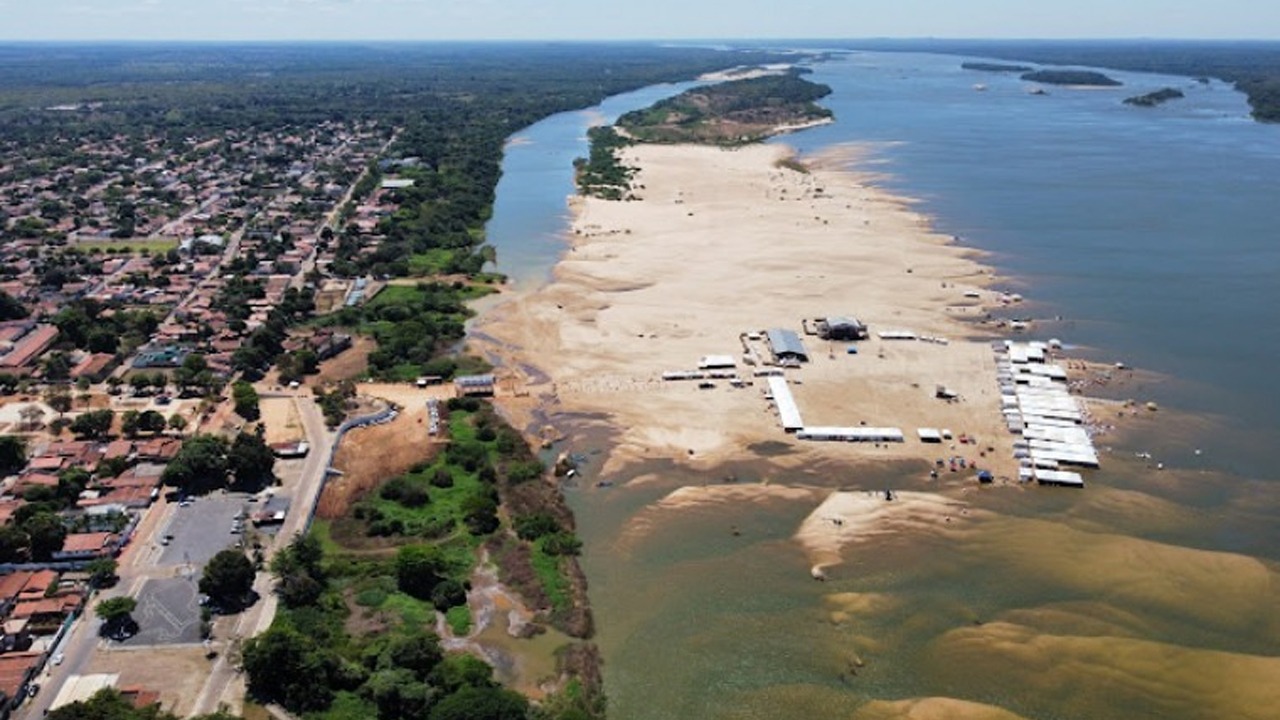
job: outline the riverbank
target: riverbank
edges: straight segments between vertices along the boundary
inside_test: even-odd
[[[605,472],[638,460],[669,458],[697,469],[715,467],[765,443],[784,443],[789,451],[773,460],[791,468],[830,458],[849,463],[917,460],[923,474],[938,457],[958,455],[1006,477],[1016,477],[1011,445],[1001,420],[993,354],[979,321],[996,301],[992,275],[976,251],[954,245],[951,238],[931,232],[927,219],[912,211],[909,202],[871,186],[872,176],[843,170],[858,148],[845,148],[799,164],[783,146],[761,145],[729,150],[708,147],[643,145],[626,148],[624,162],[640,169],[633,183],[638,201],[622,202],[576,197],[570,201],[574,219],[569,249],[548,285],[497,306],[475,324],[486,351],[513,373],[528,399],[508,404],[530,424],[536,407],[551,415],[604,413],[619,433]],[[806,443],[784,433],[752,367],[742,365],[744,334],[776,327],[797,330],[823,316],[855,316],[871,328],[871,338],[857,343],[858,354],[849,354],[847,344],[805,335],[810,361],[791,373],[790,388],[808,425],[899,427],[907,438],[903,443]],[[702,389],[697,382],[663,382],[663,372],[694,369],[707,354],[739,357],[738,375],[755,383],[739,389],[724,381]],[[919,427],[946,428],[979,441],[954,450],[916,440]],[[877,331],[908,330],[920,337],[947,339],[947,343],[879,339]],[[952,403],[934,397],[939,384],[960,396]]]

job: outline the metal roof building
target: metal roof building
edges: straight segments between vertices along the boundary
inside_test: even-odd
[[[809,356],[799,336],[793,331],[775,328],[767,330],[766,334],[769,346],[776,359],[784,359],[789,358],[808,362]]]
[[[824,339],[835,340],[854,340],[865,339],[868,335],[867,326],[856,318],[844,316],[824,318],[817,323],[818,332]]]
[[[493,394],[495,385],[495,377],[491,374],[459,376],[454,379],[456,391],[461,395],[489,395]]]

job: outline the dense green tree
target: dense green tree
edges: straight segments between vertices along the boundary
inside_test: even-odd
[[[260,435],[241,432],[236,437],[227,454],[227,465],[235,479],[235,483],[240,489],[254,490],[273,483],[275,479],[274,471],[275,455]]]
[[[432,589],[446,576],[447,566],[443,555],[437,547],[426,545],[409,545],[400,548],[397,552],[395,563],[397,584],[401,591],[420,599],[430,600]]]
[[[576,555],[580,554],[582,543],[573,533],[559,531],[546,536],[541,541],[543,551],[550,555],[556,556],[569,555]]]
[[[101,600],[94,609],[95,615],[103,621],[101,634],[108,636],[113,636],[132,625],[137,627],[131,615],[137,609],[137,601],[133,598],[125,596],[121,596]]]
[[[252,384],[242,381],[238,381],[232,385],[232,394],[235,412],[247,421],[255,421],[260,418],[259,397],[257,392]]]
[[[271,569],[277,579],[276,593],[287,607],[296,608],[315,604],[323,594],[325,578],[322,566],[323,552],[318,540],[310,535],[299,535],[272,558]]]
[[[110,432],[115,416],[114,411],[107,409],[101,409],[84,412],[73,420],[70,426],[71,431],[81,437],[89,439],[100,439],[104,437]]]
[[[465,515],[465,521],[472,534],[480,536],[492,533],[499,527],[498,508],[496,500],[487,493],[478,493],[464,500],[462,508]]]
[[[523,515],[515,518],[514,527],[519,537],[524,540],[532,541],[549,534],[557,532],[561,529],[560,523],[553,517],[545,513],[537,513],[529,515]]]
[[[48,720],[176,720],[175,716],[162,711],[158,705],[138,709],[118,691],[113,688],[107,688],[96,693],[88,699],[71,703],[49,711],[44,717]]]
[[[428,720],[526,720],[529,712],[528,702],[519,694],[499,688],[487,687],[464,686],[456,692],[446,697],[433,707]]]
[[[276,592],[284,606],[291,608],[297,608],[315,605],[320,599],[324,592],[324,585],[312,576],[299,572],[293,572],[279,577],[276,587]]]
[[[29,312],[21,303],[4,291],[0,291],[0,321],[19,320],[27,317]]]
[[[430,495],[426,487],[418,480],[403,476],[398,476],[385,483],[379,491],[380,496],[409,508],[415,508],[423,506],[430,502]]]
[[[25,562],[29,557],[29,551],[31,539],[29,535],[20,528],[13,524],[0,526],[0,563],[12,563]]]
[[[435,634],[414,633],[392,635],[387,641],[378,659],[378,668],[401,668],[412,672],[413,676],[421,680],[427,678],[445,656]]]
[[[288,628],[274,625],[264,633],[251,639],[245,646],[243,652],[243,666],[249,679],[249,690],[257,699],[278,702],[291,710],[302,712],[321,710],[328,707],[333,698],[333,690],[328,681],[334,672],[335,660],[330,657],[310,638]]]
[[[27,465],[26,452],[27,448],[25,438],[13,435],[0,435],[0,475],[6,475],[18,472]]]
[[[54,387],[49,390],[44,399],[46,403],[56,412],[61,416],[70,410],[73,404],[72,396],[65,388],[59,387]]]
[[[128,438],[136,438],[139,432],[139,421],[141,414],[138,410],[130,409],[121,414],[121,433]]]
[[[228,449],[226,441],[218,437],[210,435],[198,435],[186,440],[178,454],[166,467],[162,475],[164,484],[179,488],[188,494],[201,494],[226,486],[228,469],[227,453]]]
[[[53,553],[61,551],[67,534],[67,530],[61,518],[52,512],[45,511],[36,514],[22,523],[20,529],[30,537],[30,556],[33,561],[41,562],[50,560]]]
[[[58,476],[58,483],[55,493],[57,501],[64,507],[73,506],[87,487],[92,477],[85,469],[77,467],[73,467],[60,472]]]
[[[137,427],[139,431],[154,434],[158,434],[164,431],[167,425],[166,419],[160,412],[153,410],[145,410],[139,416],[137,420]]]
[[[229,610],[237,610],[244,607],[252,588],[256,573],[253,563],[240,551],[233,549],[226,549],[216,554],[206,565],[199,583],[199,590],[210,597],[214,604]]]
[[[464,653],[453,653],[446,656],[436,665],[429,678],[432,685],[439,688],[446,694],[451,694],[464,687],[491,687],[495,685],[493,678],[493,667],[472,655]]]
[[[422,718],[429,709],[435,693],[432,688],[414,677],[413,673],[405,669],[393,668],[373,672],[362,687],[362,694],[374,703],[377,708],[379,720],[396,720],[400,718]]]
[[[47,380],[55,382],[64,382],[69,379],[72,366],[65,352],[52,352],[47,355],[42,363],[44,376]]]
[[[90,575],[90,584],[96,588],[103,588],[112,586],[118,581],[118,563],[114,558],[102,557],[90,561],[83,569]]]
[[[444,579],[436,584],[431,593],[431,602],[436,609],[442,612],[446,611],[450,608],[466,604],[466,590],[462,583],[452,579]]]

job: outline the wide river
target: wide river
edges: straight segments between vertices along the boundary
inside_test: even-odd
[[[1120,439],[1084,492],[991,492],[982,501],[982,517],[948,533],[893,536],[858,546],[824,585],[808,580],[806,558],[791,537],[814,502],[774,500],[663,513],[648,507],[676,486],[718,481],[655,465],[628,474],[659,471],[662,483],[574,491],[613,718],[789,718],[891,716],[889,702],[940,696],[995,706],[1031,718],[1273,717],[1280,681],[1280,470],[1280,384],[1274,377],[1280,341],[1280,127],[1252,123],[1244,97],[1222,83],[1108,71],[1125,86],[1106,90],[1054,88],[1035,96],[1018,77],[961,70],[962,57],[860,52],[815,66],[812,79],[830,85],[837,123],[781,139],[806,154],[853,142],[866,150],[860,169],[878,172],[882,187],[917,200],[939,229],[989,253],[988,263],[1031,302],[1017,311],[1038,318],[1036,334],[1063,338],[1080,356],[1127,363],[1151,374],[1131,392],[1160,403],[1159,421]],[[688,85],[654,87],[610,99],[595,109],[552,117],[519,133],[509,145],[488,236],[503,270],[524,289],[543,281],[562,251],[573,157],[585,155],[585,128],[684,89]],[[829,474],[829,487],[914,487],[902,470],[887,468],[876,477]],[[1187,97],[1150,110],[1125,106],[1122,99],[1166,86],[1181,88]],[[747,462],[733,472],[750,479],[756,467]],[[1166,469],[1134,454],[1150,451]]]

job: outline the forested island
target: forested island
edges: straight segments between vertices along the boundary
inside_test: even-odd
[[[630,138],[643,142],[735,145],[756,142],[789,127],[805,125],[831,119],[831,111],[817,105],[816,101],[830,94],[832,88],[803,79],[801,72],[794,69],[786,73],[733,81],[692,89],[644,110],[630,112],[619,118],[617,124]]]
[[[1070,70],[1041,70],[1022,74],[1021,79],[1029,81],[1055,85],[1097,87],[1109,87],[1120,86],[1122,83],[1096,71]]]
[[[575,159],[576,180],[580,193],[612,200],[628,199],[634,169],[622,164],[618,151],[633,142],[672,143],[698,143],[730,146],[756,142],[786,129],[830,120],[832,112],[816,104],[817,100],[831,93],[830,87],[805,80],[801,72],[793,69],[787,73],[735,80],[693,89],[659,102],[648,108],[627,113],[620,117],[615,126],[593,128],[587,132],[590,142],[589,157]]]
[[[1186,96],[1181,90],[1167,87],[1153,92],[1138,96],[1130,97],[1124,100],[1124,104],[1142,107],[1154,107],[1174,99],[1179,99]]]
[[[992,63],[986,62],[966,62],[961,64],[961,68],[967,70],[990,72],[1011,72],[1023,73],[1033,71],[1033,67],[1024,65]]]
[[[1201,41],[1149,40],[1141,41],[1117,40],[1103,41],[881,40],[866,40],[844,46],[857,49],[944,53],[968,56],[979,56],[1043,64],[1088,66],[1140,72],[1179,75],[1206,80],[1214,76],[1230,83],[1247,95],[1254,119],[1264,122],[1280,122],[1280,41]]]

